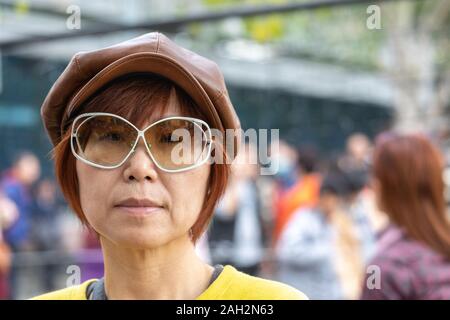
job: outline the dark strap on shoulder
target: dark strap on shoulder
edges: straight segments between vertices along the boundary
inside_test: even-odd
[[[108,300],[108,299],[105,292],[104,285],[104,279],[102,276],[102,278],[90,284],[87,289],[87,294],[88,300]]]
[[[218,264],[214,266],[214,270],[210,281],[208,286],[209,286],[216,280],[223,270],[224,268],[224,266],[220,264]]]

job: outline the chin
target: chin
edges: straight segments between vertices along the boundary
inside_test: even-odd
[[[150,249],[160,247],[167,243],[171,241],[172,237],[166,233],[146,230],[130,230],[126,231],[124,230],[118,234],[114,234],[108,237],[110,239],[117,245],[130,248],[137,249]]]

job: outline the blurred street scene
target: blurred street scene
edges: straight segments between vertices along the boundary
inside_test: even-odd
[[[68,207],[55,180],[50,145],[40,118],[40,107],[48,91],[75,53],[104,47],[152,31],[161,31],[176,42],[217,62],[224,74],[231,99],[244,129],[279,129],[279,140],[266,145],[243,141],[240,159],[258,159],[266,153],[278,169],[272,174],[262,175],[260,169],[270,164],[254,161],[235,161],[227,191],[218,205],[208,231],[197,245],[198,253],[211,264],[229,264],[246,273],[283,282],[300,289],[311,299],[352,299],[371,298],[367,286],[374,274],[377,287],[377,270],[372,262],[389,250],[389,245],[381,246],[379,239],[392,225],[393,219],[377,199],[377,181],[374,169],[374,151],[378,135],[388,131],[409,134],[420,133],[442,153],[444,164],[442,172],[447,207],[450,198],[450,0],[353,1],[291,0],[134,0],[128,1],[0,0],[0,299],[24,299],[82,281],[103,276],[103,256],[95,233],[83,227]],[[411,152],[400,155],[424,160],[427,154]],[[450,265],[441,269],[444,281],[450,281]],[[419,260],[436,251],[432,244]],[[422,174],[417,169],[410,172],[411,176]],[[408,298],[399,294],[390,298]]]

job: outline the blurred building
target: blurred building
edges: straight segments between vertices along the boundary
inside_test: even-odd
[[[330,152],[344,148],[346,137],[356,131],[372,136],[390,124],[393,118],[392,101],[392,90],[382,74],[354,69],[323,62],[312,61],[306,58],[292,57],[276,50],[269,44],[264,45],[244,38],[239,20],[228,19],[223,22],[228,30],[228,37],[224,41],[217,33],[222,30],[205,23],[199,37],[190,27],[169,34],[178,42],[216,61],[224,72],[232,100],[239,114],[244,128],[280,128],[280,137],[293,144],[310,143],[318,145],[323,151]],[[137,30],[85,37],[70,38],[18,47],[2,53],[1,59],[0,132],[0,169],[8,165],[8,155],[17,148],[33,150],[43,161],[43,172],[45,176],[52,172],[49,156],[50,146],[40,120],[40,106],[46,94],[74,53],[104,47],[152,30]],[[132,1],[77,1],[81,16],[80,31],[99,28],[126,26],[147,21],[154,22],[207,11],[206,1],[148,1],[136,0]],[[68,19],[72,13],[69,1],[40,0],[31,2],[9,1],[0,1],[0,42],[15,41],[29,37],[78,32],[67,28]]]

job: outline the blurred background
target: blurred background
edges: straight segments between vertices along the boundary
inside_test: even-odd
[[[386,225],[386,217],[376,208],[370,182],[371,153],[376,135],[391,128],[404,132],[424,132],[440,149],[450,165],[450,0],[375,1],[319,0],[115,0],[77,1],[55,0],[0,0],[0,222],[1,236],[0,275],[0,296],[5,299],[21,299],[66,286],[79,269],[81,281],[103,275],[102,257],[96,237],[82,227],[66,204],[55,182],[51,157],[51,146],[40,119],[40,107],[50,88],[75,53],[105,47],[151,31],[161,31],[179,44],[216,61],[224,74],[231,98],[244,128],[279,129],[280,146],[270,155],[280,163],[276,176],[260,176],[256,165],[236,164],[228,190],[218,207],[210,229],[198,245],[199,254],[211,263],[231,264],[248,273],[285,282],[304,290],[312,298],[358,299],[367,264],[375,253],[377,233]],[[317,225],[314,243],[304,244],[310,248],[297,257],[296,268],[285,258],[290,255],[290,236],[296,216],[301,209],[311,216],[311,211],[338,212],[326,228],[311,217],[306,225]],[[337,240],[331,244],[329,226],[337,230]],[[257,153],[257,146],[249,145],[245,152]],[[450,171],[444,171],[444,181],[450,183]]]

